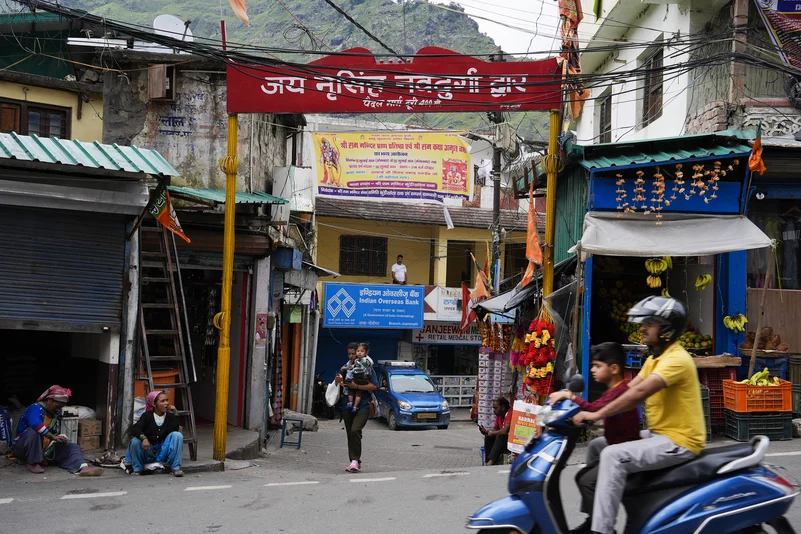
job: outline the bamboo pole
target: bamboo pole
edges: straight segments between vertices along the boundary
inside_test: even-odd
[[[754,369],[756,361],[756,352],[759,344],[760,334],[762,328],[765,308],[765,301],[768,290],[773,280],[775,268],[775,250],[772,244],[769,250],[769,255],[767,271],[760,300],[759,317],[758,315],[756,334],[751,353],[748,376],[749,379],[754,373]]]
[[[217,356],[216,393],[215,414],[213,433],[213,458],[218,461],[224,461],[226,451],[230,361],[231,298],[233,278],[233,264],[235,245],[234,225],[235,221],[237,168],[238,162],[237,150],[238,132],[238,120],[236,114],[230,114],[228,118],[227,145],[228,155],[220,161],[220,168],[226,175],[226,196],[224,225],[223,274],[221,294],[221,311],[215,316],[214,324],[220,331],[219,346]]]

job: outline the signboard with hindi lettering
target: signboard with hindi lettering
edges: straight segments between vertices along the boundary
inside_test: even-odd
[[[424,286],[388,285],[371,285],[344,283],[324,283],[323,326],[327,328],[345,328],[410,329],[423,327],[423,310]]]
[[[797,68],[801,68],[801,56],[797,53],[801,45],[801,1],[793,0],[755,0],[761,17],[767,28],[770,37],[777,49],[782,60],[787,64]]]
[[[345,198],[363,198],[393,200],[423,200],[442,201],[446,198],[469,200],[473,189],[473,174],[467,142],[456,133],[432,133],[408,131],[387,132],[349,132],[345,133],[319,132],[313,133],[317,163],[317,195]]]
[[[424,47],[413,57],[402,61],[396,58],[377,57],[365,48],[350,49],[335,55],[326,56],[307,64],[280,63],[252,65],[230,62],[227,68],[227,108],[229,113],[395,113],[472,111],[485,112],[494,110],[509,111],[549,110],[561,104],[561,69],[556,58],[528,61],[491,62],[438,47]]]

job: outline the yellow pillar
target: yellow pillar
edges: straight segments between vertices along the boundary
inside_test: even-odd
[[[543,297],[553,292],[554,265],[555,233],[556,195],[558,162],[557,157],[557,146],[559,131],[559,110],[550,110],[550,123],[548,145],[548,152],[543,161],[543,168],[547,173],[546,208],[546,223],[543,256]]]
[[[214,324],[220,331],[219,347],[217,357],[216,396],[213,442],[213,459],[224,462],[226,450],[228,406],[230,361],[231,298],[233,277],[233,261],[235,246],[234,224],[235,219],[237,167],[238,163],[237,155],[238,125],[237,115],[233,114],[228,117],[227,143],[228,155],[220,161],[220,170],[226,174],[226,194],[224,228],[223,273],[221,296],[221,312],[214,317]]]

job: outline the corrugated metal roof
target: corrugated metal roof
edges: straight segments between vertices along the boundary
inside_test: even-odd
[[[76,140],[65,140],[54,138],[42,138],[36,135],[25,136],[12,133],[8,134],[0,133],[0,160],[8,159],[26,162],[36,162],[48,164],[59,164],[77,168],[82,167],[98,170],[102,169],[111,171],[170,176],[179,176],[178,171],[174,168],[155,150],[124,146],[102,144],[98,142],[89,143]]]
[[[172,186],[168,186],[168,190],[177,197],[181,196],[193,199],[209,201],[216,203],[225,203],[226,199],[226,194],[224,190],[212,189],[199,189],[186,187]],[[262,192],[245,193],[236,192],[236,204],[286,204],[289,200]]]
[[[681,161],[711,157],[742,156],[749,154],[752,148],[747,139],[754,137],[752,133],[729,130],[712,134],[702,134],[668,138],[581,146],[576,144],[570,148],[570,152],[581,166],[593,170],[676,161]]]

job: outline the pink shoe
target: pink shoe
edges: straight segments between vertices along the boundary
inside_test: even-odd
[[[354,459],[346,469],[347,472],[356,473],[360,471],[360,465],[358,461],[355,460]]]
[[[34,474],[41,474],[45,472],[45,469],[39,464],[27,464],[26,467],[28,471]]]

